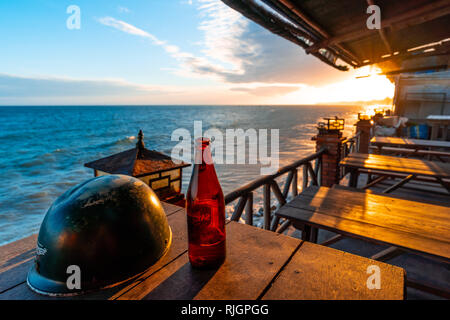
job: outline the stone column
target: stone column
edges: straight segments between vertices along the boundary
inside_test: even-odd
[[[339,184],[340,170],[339,163],[341,159],[342,142],[346,138],[342,138],[342,134],[338,132],[321,132],[315,137],[316,143],[316,151],[318,151],[323,147],[327,148],[328,152],[322,155],[321,180],[321,185],[323,186],[330,187],[334,184]]]
[[[363,153],[369,153],[369,147],[371,136],[371,131],[372,125],[370,120],[360,120],[355,124],[356,128],[356,133],[360,132],[360,135],[358,139],[359,143],[358,149],[358,152]]]

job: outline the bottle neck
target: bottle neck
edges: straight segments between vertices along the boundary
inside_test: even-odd
[[[195,150],[195,164],[206,165],[213,165],[213,160],[209,143],[209,141],[205,142],[203,142],[196,145]]]

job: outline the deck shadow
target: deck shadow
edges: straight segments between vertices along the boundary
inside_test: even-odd
[[[204,269],[196,269],[191,267],[190,263],[186,263],[179,269],[142,299],[147,300],[193,300],[201,290],[215,274],[219,269],[220,267],[206,270]]]

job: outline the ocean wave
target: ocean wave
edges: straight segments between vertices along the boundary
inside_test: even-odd
[[[55,121],[50,115],[55,112],[55,108],[42,109],[42,115],[38,116],[34,113],[26,113],[22,119],[11,117],[10,126],[0,133],[2,160],[0,164],[0,174],[8,179],[4,184],[0,185],[0,245],[26,236],[38,231],[41,221],[52,202],[61,194],[75,185],[92,177],[92,170],[83,167],[83,163],[133,148],[137,139],[137,128],[143,128],[147,148],[170,153],[170,147],[177,143],[170,141],[172,131],[178,128],[187,128],[193,135],[193,120],[203,119],[203,132],[212,127],[219,129],[226,135],[226,129],[271,128],[280,128],[280,165],[292,162],[314,151],[314,142],[310,141],[311,136],[317,133],[316,122],[324,115],[330,115],[328,108],[314,107],[303,108],[281,107],[211,107],[169,107],[98,107],[64,109],[60,116],[61,121]],[[216,168],[222,188],[225,194],[260,176],[259,166],[219,165]],[[259,210],[263,205],[262,187],[254,193],[254,224],[262,225],[263,218]],[[188,185],[192,168],[187,168],[183,173],[183,193]],[[13,128],[22,128],[24,123],[35,123],[33,128],[20,132]],[[339,115],[346,115],[346,107],[330,111]],[[232,213],[235,202],[226,207],[228,216]],[[350,120],[346,124],[347,129],[352,129]],[[354,119],[354,113],[347,113]]]

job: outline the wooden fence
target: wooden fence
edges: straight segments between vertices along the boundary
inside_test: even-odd
[[[322,148],[321,150],[307,157],[281,168],[275,173],[271,175],[264,176],[241,187],[233,191],[225,196],[225,202],[227,205],[237,200],[231,219],[233,221],[239,221],[245,209],[245,223],[253,226],[254,196],[254,192],[261,187],[263,188],[263,207],[264,229],[274,231],[278,228],[279,222],[279,218],[272,215],[271,198],[272,191],[280,207],[285,204],[290,190],[293,197],[297,196],[298,192],[298,169],[302,167],[302,178],[303,189],[310,185],[320,185],[320,173],[322,162],[322,155],[326,152],[326,148]],[[287,174],[282,191],[275,179],[286,174]],[[281,225],[278,232],[281,232],[289,226],[287,221]]]

